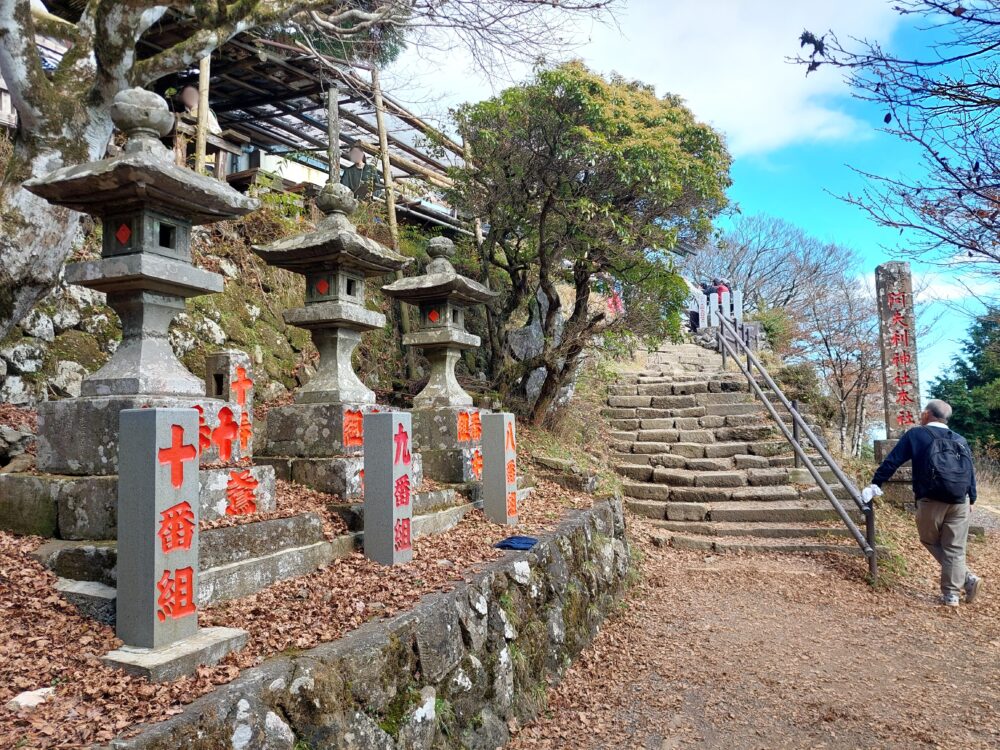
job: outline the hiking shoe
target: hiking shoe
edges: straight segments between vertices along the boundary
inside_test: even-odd
[[[965,580],[966,603],[970,603],[974,602],[982,586],[983,580],[982,578],[972,573],[968,573]]]
[[[959,608],[959,596],[956,594],[950,594],[948,595],[942,595],[939,600],[939,604],[946,607],[955,608]]]

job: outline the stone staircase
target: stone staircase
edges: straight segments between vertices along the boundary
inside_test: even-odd
[[[721,550],[835,551],[860,552],[841,521],[806,468],[795,468],[792,449],[739,372],[723,372],[721,355],[696,345],[666,345],[648,356],[646,370],[622,374],[610,390],[604,415],[609,419],[615,468],[624,478],[623,486],[627,506],[637,514],[654,519],[659,530],[656,542],[682,547]],[[835,492],[849,510],[853,508],[846,490],[836,484]],[[833,482],[832,473],[823,468],[824,479]],[[854,513],[856,523],[864,521],[860,513]],[[826,466],[817,455],[814,464]]]

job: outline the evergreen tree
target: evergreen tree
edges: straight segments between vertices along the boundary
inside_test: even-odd
[[[939,377],[931,386],[931,397],[945,400],[953,407],[954,413],[950,422],[951,426],[972,442],[983,444],[993,441],[1000,441],[1000,308],[991,308],[983,315],[977,318],[970,331],[968,340],[963,347],[963,356],[956,357],[953,362],[952,371]]]

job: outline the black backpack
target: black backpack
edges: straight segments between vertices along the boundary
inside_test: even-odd
[[[927,428],[933,439],[926,458],[929,468],[930,487],[927,492],[927,496],[937,501],[955,504],[962,503],[971,489],[973,478],[973,462],[970,450],[966,444],[952,437],[953,432],[939,429]]]

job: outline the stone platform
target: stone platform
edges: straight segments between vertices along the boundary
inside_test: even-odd
[[[193,673],[199,665],[214,665],[231,652],[241,650],[248,640],[248,632],[238,629],[219,627],[200,628],[197,634],[158,649],[149,649],[124,646],[105,655],[102,660],[111,667],[121,669],[130,674],[141,676],[153,682],[169,681]]]
[[[487,411],[471,406],[445,407],[413,411],[413,427],[416,447],[423,457],[424,469],[427,477],[445,483],[479,482],[482,478],[482,437],[481,416]]]
[[[117,534],[117,475],[82,476],[44,474],[11,473],[0,475],[0,528],[13,533],[71,540],[114,539]],[[257,512],[269,512],[275,509],[275,471],[269,466],[259,465],[200,470],[200,511],[202,520],[213,520],[225,514],[228,505],[227,488],[234,472],[254,485]]]

